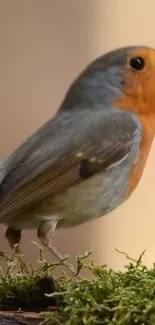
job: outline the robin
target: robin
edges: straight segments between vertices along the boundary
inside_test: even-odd
[[[7,225],[6,236],[11,247],[16,246],[16,251],[20,251],[19,245],[22,229],[31,228],[36,228],[39,239],[57,257],[61,259],[61,254],[53,247],[52,238],[56,228],[72,227],[93,219],[98,218],[108,213],[127,200],[137,186],[143,173],[155,132],[155,50],[145,46],[130,46],[111,51],[93,61],[76,79],[69,88],[57,113],[31,136],[5,160],[1,167],[0,173],[1,177],[0,188],[0,223]]]

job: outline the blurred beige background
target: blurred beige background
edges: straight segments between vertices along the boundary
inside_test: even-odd
[[[0,158],[4,158],[28,136],[44,122],[51,117],[58,107],[69,85],[81,70],[93,59],[108,50],[121,46],[135,44],[145,44],[155,47],[155,0],[132,0],[128,1],[120,0],[33,0],[0,0]],[[92,243],[95,247],[94,259],[101,264],[106,263],[111,267],[122,268],[126,260],[115,251],[115,247],[137,258],[143,250],[147,249],[144,260],[150,266],[155,259],[155,148],[154,144],[141,183],[130,199],[113,213],[99,220],[69,230],[57,231],[53,241],[62,253],[69,253],[74,261],[75,254],[91,249]],[[22,248],[27,259],[34,263],[38,252],[30,240],[36,240],[36,233],[32,231],[23,231]],[[4,237],[4,229],[3,225],[0,229],[0,250],[10,251]],[[52,256],[46,252],[47,259],[52,260]]]

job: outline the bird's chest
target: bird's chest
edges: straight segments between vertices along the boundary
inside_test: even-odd
[[[146,163],[151,147],[154,136],[154,135],[147,131],[147,128],[143,128],[143,133],[140,146],[139,152],[138,154],[135,158],[135,160],[134,160],[130,171],[128,189],[127,187],[126,197],[129,197],[133,191],[134,191],[138,184],[142,176]]]
[[[128,186],[126,192],[126,198],[128,198],[135,189],[137,186],[140,180],[144,170],[146,163],[151,147],[154,138],[155,130],[155,118],[154,109],[152,101],[148,102],[148,100],[142,100],[145,98],[144,93],[141,97],[134,95],[136,96],[127,96],[127,95],[120,99],[115,101],[114,103],[116,107],[119,107],[119,109],[135,111],[135,113],[140,123],[141,123],[142,129],[141,141],[138,152],[133,161],[130,172]],[[130,108],[134,108],[134,110],[132,109]]]

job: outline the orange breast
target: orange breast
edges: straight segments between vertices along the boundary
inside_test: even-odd
[[[153,134],[149,134],[148,135],[146,126],[147,120],[143,119],[142,123],[143,125],[143,134],[140,147],[140,152],[139,157],[137,157],[136,161],[133,165],[131,169],[130,174],[128,186],[128,189],[126,195],[128,198],[130,195],[134,190],[137,186],[140,180],[144,170],[146,163],[151,147],[154,136]]]
[[[148,114],[138,113],[139,110],[137,108],[135,111],[130,108],[133,107],[137,107],[136,103],[131,101],[135,100],[130,97],[131,98],[127,98],[127,96],[123,96],[125,97],[114,102],[115,107],[117,107],[121,109],[125,109],[130,110],[136,114],[141,122],[143,126],[143,132],[140,147],[140,153],[133,165],[131,169],[130,174],[127,192],[126,193],[126,197],[127,199],[137,186],[140,180],[144,170],[145,166],[151,147],[154,138],[155,128],[155,114],[151,114],[151,112]],[[140,103],[138,104],[143,104],[144,106],[144,103]],[[145,112],[145,108],[143,111]]]

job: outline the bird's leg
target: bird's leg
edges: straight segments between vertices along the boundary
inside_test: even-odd
[[[57,249],[53,246],[52,241],[52,237],[56,228],[57,224],[58,224],[58,220],[55,220],[51,221],[42,221],[38,229],[38,237],[44,246],[48,248],[57,259],[61,261],[62,260],[64,259],[64,256],[61,255]],[[72,265],[68,265],[68,267],[71,273],[74,275],[77,273]]]
[[[14,249],[15,254],[18,254],[23,255],[21,250],[19,246],[19,245],[21,238],[21,230],[12,228],[13,227],[8,227],[6,231],[5,235],[11,248],[12,248],[13,251]],[[29,270],[28,267],[24,261],[24,268],[25,272],[29,274]]]
[[[5,235],[11,248],[15,250],[15,254],[20,254],[22,253],[20,249],[19,245],[21,238],[21,230],[18,230],[11,227],[8,227],[6,231]]]

